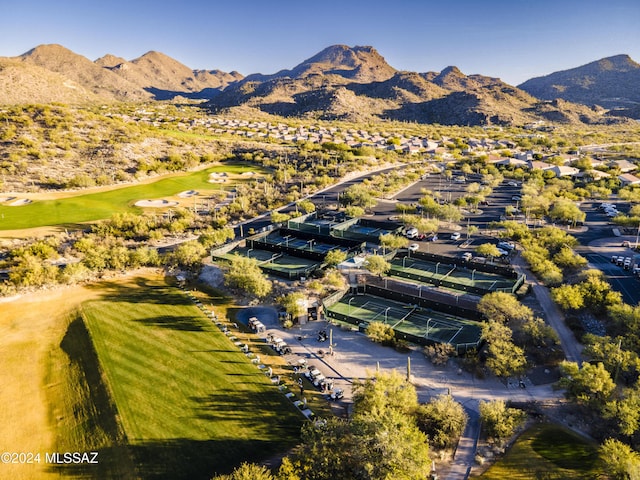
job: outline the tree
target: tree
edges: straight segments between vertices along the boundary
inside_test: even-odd
[[[560,267],[566,269],[571,269],[576,270],[585,267],[588,263],[586,259],[582,256],[574,252],[574,250],[566,246],[563,246],[558,253],[555,254],[553,258],[554,263]]]
[[[330,267],[334,267],[345,261],[347,258],[347,252],[336,248],[337,249],[330,250],[325,256],[324,262]]]
[[[497,321],[490,320],[482,325],[482,337],[487,343],[487,354],[486,365],[497,377],[508,377],[517,375],[523,373],[526,368],[527,364],[523,349],[515,345],[512,341],[512,333],[510,328]]]
[[[55,283],[58,275],[58,268],[50,263],[35,256],[27,253],[22,256],[17,263],[11,270],[9,274],[9,278],[12,283],[17,286],[30,287],[37,287],[53,283]]]
[[[371,273],[375,275],[381,276],[386,273],[391,269],[391,264],[383,257],[379,255],[369,255],[364,263],[364,268],[368,270]]]
[[[533,313],[531,309],[519,302],[517,298],[513,294],[504,292],[493,292],[483,296],[478,303],[478,311],[482,313],[487,319],[497,321],[503,324],[520,325],[524,323],[528,320],[533,317]]]
[[[247,463],[246,462],[237,467],[230,475],[219,475],[211,478],[214,480],[274,480],[274,478],[270,471],[265,467],[260,465]]]
[[[560,369],[563,376],[559,382],[560,386],[565,387],[567,391],[566,394],[570,398],[593,407],[600,407],[607,401],[615,389],[615,385],[609,373],[601,362],[594,364],[584,363],[580,368],[576,362],[563,361],[560,365]]]
[[[487,435],[491,438],[502,440],[511,436],[520,425],[524,422],[526,415],[524,412],[514,408],[508,408],[503,400],[496,400],[485,402],[480,400],[479,407],[480,415],[483,427]]]
[[[417,395],[414,387],[394,371],[391,375],[380,373],[354,385],[354,413],[350,421],[332,417],[318,422],[304,424],[302,431],[302,444],[290,458],[285,459],[279,472],[285,480],[319,480],[348,479],[379,480],[398,479],[417,480],[426,478],[431,468],[427,437],[418,429],[414,415],[417,404]]]
[[[201,233],[198,239],[201,244],[207,249],[224,244],[228,240],[232,240],[235,238],[235,234],[233,228],[229,227],[224,227],[222,228],[218,228],[216,229],[210,228]]]
[[[391,344],[395,337],[395,333],[391,325],[380,322],[375,321],[368,324],[366,331],[366,334],[369,339],[377,343],[386,344]]]
[[[174,263],[181,266],[191,268],[196,268],[202,265],[202,260],[207,254],[207,252],[202,244],[195,240],[181,243],[175,250],[171,256]]]
[[[346,207],[345,208],[345,215],[348,217],[355,218],[363,216],[365,213],[365,209],[362,207],[354,205],[350,205]]]
[[[299,207],[301,211],[306,214],[313,212],[316,210],[315,204],[310,200],[301,200],[296,204],[298,209]]]
[[[408,415],[413,414],[418,406],[417,394],[414,386],[395,370],[390,373],[378,372],[364,380],[354,380],[353,387],[354,414],[365,416],[375,417],[388,409],[394,409]]]
[[[340,203],[346,207],[350,205],[361,207],[366,210],[376,205],[377,201],[373,196],[370,189],[365,185],[361,183],[357,183],[347,188],[340,196]]]
[[[489,257],[492,259],[500,256],[500,252],[498,248],[495,244],[489,243],[485,243],[476,247],[475,251],[478,255],[483,256]]]
[[[391,233],[380,235],[379,240],[379,245],[385,249],[396,250],[402,248],[406,248],[409,242],[407,238],[402,236],[396,235]]]
[[[584,222],[587,213],[581,211],[579,207],[572,201],[567,199],[557,199],[550,211],[549,214],[552,220],[575,225],[576,222]]]
[[[446,364],[450,357],[455,354],[455,347],[448,343],[436,343],[432,345],[425,346],[424,353],[430,360],[434,365],[442,365]]]
[[[307,313],[306,298],[305,294],[301,292],[293,292],[284,296],[279,299],[279,303],[284,307],[286,312],[290,315],[292,319],[296,319],[301,316]]]
[[[282,213],[277,211],[273,211],[270,218],[272,224],[280,224],[288,221],[291,217],[292,216],[286,213]]]
[[[241,289],[259,298],[264,297],[270,293],[272,288],[272,284],[261,271],[255,259],[245,257],[238,255],[234,255],[230,262],[228,270],[225,276],[225,284],[228,286]]]
[[[431,446],[442,449],[454,447],[464,430],[468,417],[462,405],[454,400],[451,395],[441,395],[427,403],[420,406],[417,415],[419,428],[429,437]]]
[[[640,429],[640,396],[636,390],[626,392],[625,397],[617,400],[613,400],[606,403],[603,409],[603,417],[607,419],[612,419],[616,421],[620,434],[627,436],[631,436],[637,433]]]
[[[599,457],[604,465],[604,469],[613,479],[620,480],[636,480],[640,479],[640,455],[629,446],[616,439],[608,438],[601,446],[599,452]]]

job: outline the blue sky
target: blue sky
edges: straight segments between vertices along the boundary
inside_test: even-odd
[[[452,64],[466,73],[499,77],[514,86],[529,78],[579,66],[601,58],[624,53],[640,63],[640,0],[360,0],[291,1],[287,0],[204,0],[198,1],[124,0],[0,0],[0,56],[17,56],[40,44],[57,43],[92,60],[109,53],[131,60],[150,50],[161,51],[193,69],[236,70],[245,75],[252,73],[271,73],[294,66],[332,44],[371,45],[396,69],[421,72],[439,71]]]

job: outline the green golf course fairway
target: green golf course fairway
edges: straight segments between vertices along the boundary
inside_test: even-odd
[[[280,452],[285,452],[297,443],[303,418],[295,407],[213,322],[207,318],[184,292],[165,283],[162,278],[136,277],[130,283],[101,283],[103,298],[83,303],[82,318],[92,340],[106,384],[115,404],[137,471],[141,478],[208,479],[215,473],[228,472],[244,461],[257,462]]]
[[[245,172],[261,173],[260,168],[256,166],[236,163],[219,165],[196,172],[166,177],[154,182],[115,189],[107,191],[51,200],[36,201],[32,203],[20,206],[0,205],[0,231],[9,230],[18,230],[39,227],[60,225],[65,226],[109,218],[116,212],[139,212],[143,210],[133,204],[139,200],[152,199],[175,195],[186,190],[216,190],[229,187],[233,183],[218,184],[209,182],[209,174],[216,172],[224,172],[232,174],[241,174]]]

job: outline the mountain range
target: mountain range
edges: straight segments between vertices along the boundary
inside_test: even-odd
[[[162,53],[151,51],[131,61],[109,54],[92,61],[60,45],[41,45],[17,57],[0,57],[0,104],[42,103],[59,102],[68,103],[169,100],[180,97],[204,101],[206,106],[216,112],[251,108],[278,115],[359,121],[384,119],[452,125],[511,125],[542,121],[575,124],[604,124],[621,122],[640,117],[640,66],[626,55],[614,56],[579,67],[528,80],[517,87],[504,83],[498,78],[480,75],[466,75],[453,65],[439,72],[421,73],[395,70],[373,47],[336,45],[330,46],[291,69],[269,75],[253,74],[243,77],[240,73],[215,70],[193,70]]]

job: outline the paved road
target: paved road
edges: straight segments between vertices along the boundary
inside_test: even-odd
[[[518,272],[526,274],[527,282],[531,284],[533,292],[544,313],[546,322],[553,327],[558,334],[561,346],[567,360],[581,364],[582,362],[582,347],[576,339],[573,333],[566,325],[564,315],[552,299],[548,288],[541,283],[537,278],[528,271],[526,262],[518,255],[512,260],[512,264]]]

